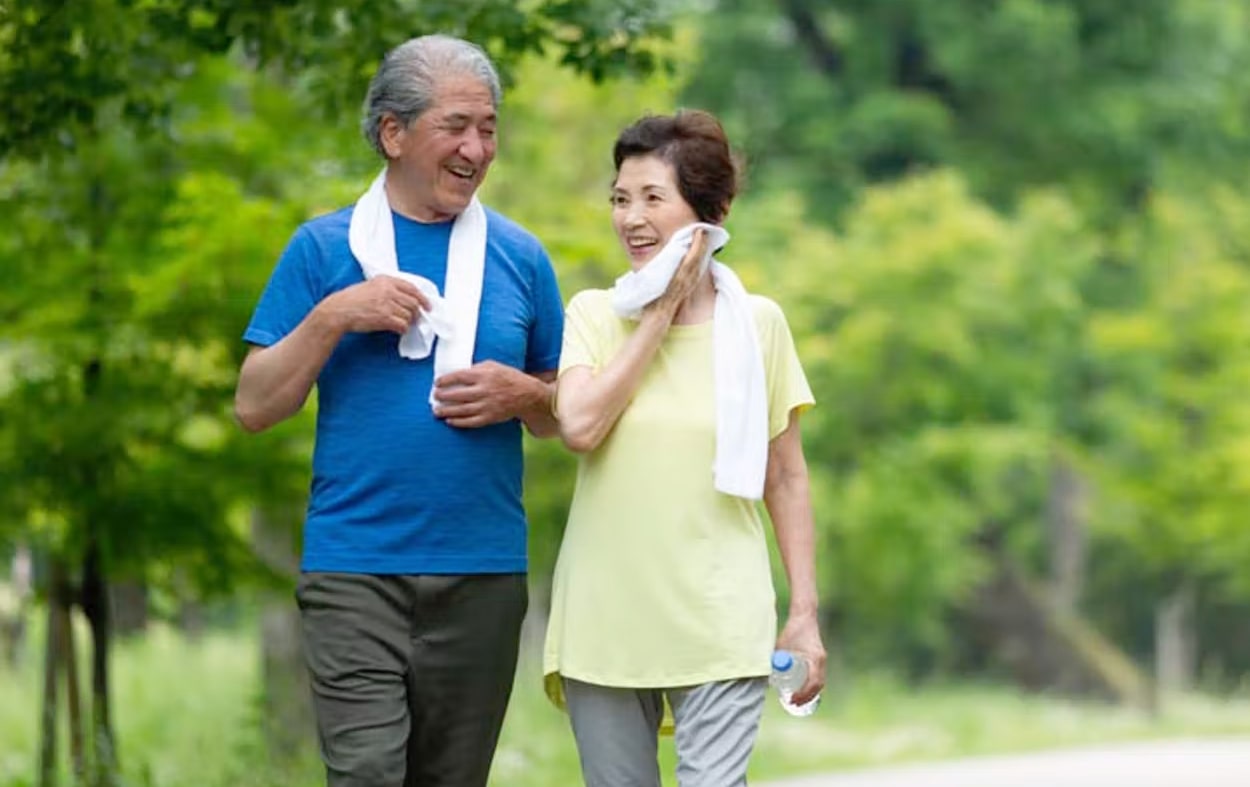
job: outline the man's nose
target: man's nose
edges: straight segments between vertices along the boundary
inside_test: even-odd
[[[486,141],[480,131],[473,127],[471,127],[464,132],[459,150],[460,155],[472,163],[480,165],[486,157]]]

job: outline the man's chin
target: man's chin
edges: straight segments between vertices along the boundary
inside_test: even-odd
[[[472,200],[476,187],[463,190],[459,189],[452,191],[447,191],[441,196],[440,205],[447,213],[458,214],[464,211],[468,207]]]

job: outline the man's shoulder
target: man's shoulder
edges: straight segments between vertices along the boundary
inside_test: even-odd
[[[328,241],[343,240],[347,238],[351,217],[355,206],[346,206],[331,212],[315,216],[303,222],[297,230],[297,234],[301,234],[319,243],[324,243]]]
[[[540,254],[545,255],[545,251],[539,239],[530,231],[514,220],[492,208],[484,206],[488,217],[488,234],[507,248],[523,252],[528,256]]]

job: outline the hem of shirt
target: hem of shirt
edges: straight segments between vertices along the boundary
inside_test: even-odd
[[[375,555],[371,556],[353,555],[352,556],[303,558],[300,568],[301,572],[319,572],[384,575],[407,575],[424,574],[447,575],[504,574],[527,573],[528,563],[525,557],[497,557],[443,556],[397,557],[393,555]]]
[[[552,359],[545,359],[533,365],[525,370],[527,374],[540,374],[553,371],[558,371],[559,367],[559,355]]]
[[[558,666],[545,666],[543,671],[545,680],[551,676],[557,676],[595,685],[616,688],[639,689],[668,689],[699,685],[714,682],[769,676],[770,670],[765,667],[752,668],[741,664],[725,663],[716,667],[706,668],[695,673],[656,675],[647,676],[640,678],[623,678],[583,671],[575,669],[571,672],[566,668]]]
[[[244,332],[243,338],[244,342],[264,347],[270,346],[280,341],[281,337],[266,331],[250,329]]]

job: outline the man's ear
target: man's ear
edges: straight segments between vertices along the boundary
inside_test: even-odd
[[[392,114],[388,113],[382,117],[379,129],[379,137],[384,153],[388,159],[398,158],[402,152],[402,140],[406,130],[403,124]]]

